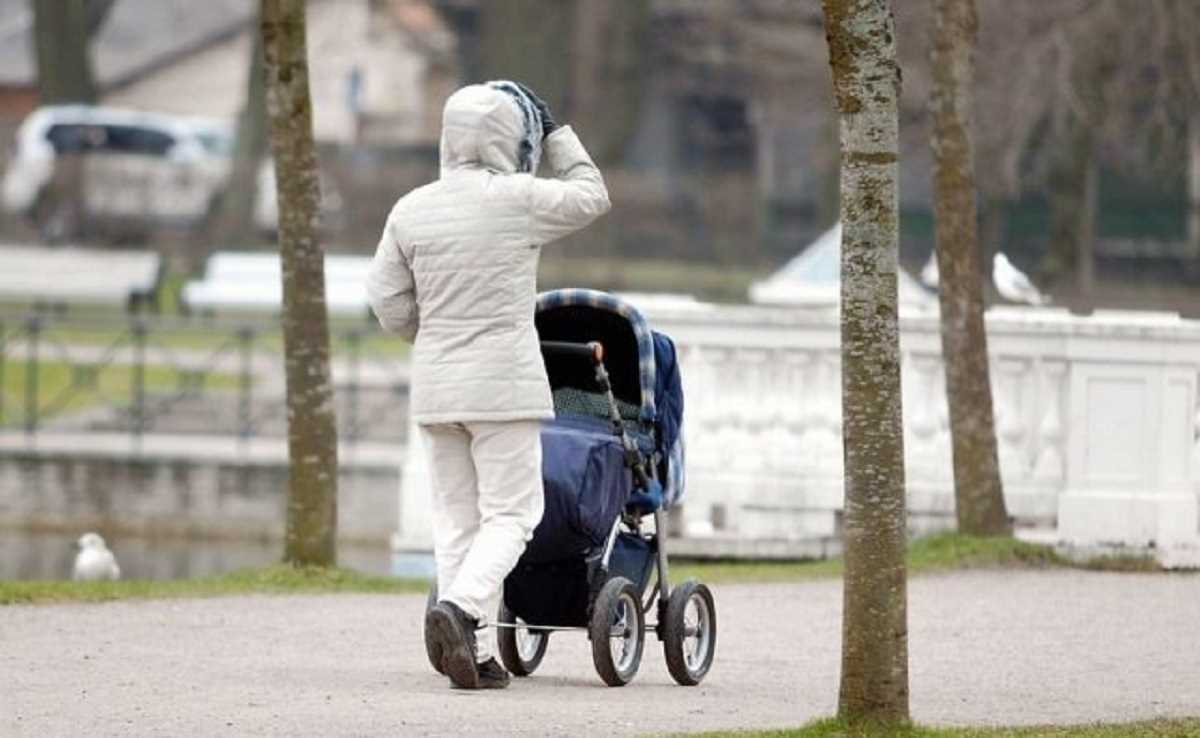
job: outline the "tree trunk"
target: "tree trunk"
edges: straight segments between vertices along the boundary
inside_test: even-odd
[[[1090,146],[1084,153],[1081,188],[1082,194],[1082,206],[1077,215],[1076,238],[1077,245],[1076,268],[1076,287],[1085,307],[1092,307],[1095,281],[1095,250],[1097,234],[1098,200],[1098,164],[1095,152]]]
[[[1192,114],[1192,120],[1188,120],[1188,257],[1192,262],[1192,269],[1200,268],[1200,114]]]
[[[1200,114],[1193,114],[1189,122],[1188,133],[1188,199],[1189,207],[1187,236],[1189,247],[1187,252],[1191,265],[1192,270],[1196,270],[1200,265]]]
[[[39,94],[39,102],[43,105],[67,103],[94,103],[96,99],[96,88],[91,64],[89,40],[89,12],[87,0],[32,0]]]
[[[1093,137],[1087,123],[1075,117],[1066,124],[1063,146],[1059,147],[1051,163],[1046,185],[1050,214],[1050,241],[1041,265],[1042,276],[1056,281],[1066,277],[1074,277],[1076,288],[1082,287],[1081,262],[1085,252],[1090,256],[1090,246],[1084,244],[1089,216],[1089,198],[1089,169],[1094,162]]]
[[[942,345],[951,434],[957,522],[959,533],[992,537],[1011,534],[1000,477],[983,310],[972,137],[973,55],[978,23],[974,0],[934,0],[934,25],[930,59],[933,77],[930,104],[933,123],[931,145],[934,161],[934,195]]]
[[[304,0],[263,0],[261,23],[263,40],[266,102],[276,173],[283,288],[283,326],[288,416],[289,471],[285,560],[293,564],[330,566],[336,563],[337,440],[329,360],[329,336],[325,295],[323,250],[316,238],[319,189],[312,131],[312,112],[307,68]]]
[[[566,96],[566,108],[560,113],[588,143],[589,150],[598,163],[620,163],[635,132],[644,91],[647,50],[647,37],[650,9],[648,0],[625,0],[615,3],[610,0],[575,0],[570,57],[572,80]]]
[[[841,321],[842,411],[845,478],[845,569],[839,716],[851,722],[905,723],[909,718],[906,598],[906,512],[897,299],[898,224],[898,102],[901,74],[896,59],[894,21],[889,0],[822,0],[836,103],[841,117]]]
[[[242,246],[254,236],[253,212],[257,194],[257,179],[259,168],[267,146],[266,115],[262,38],[261,34],[255,34],[248,63],[249,71],[245,103],[238,120],[233,158],[229,177],[213,216],[210,242],[217,247]]]
[[[572,81],[571,58],[571,32],[575,7],[571,2],[536,0],[505,0],[501,2],[480,3],[480,62],[483,78],[478,81],[502,78],[523,82],[546,101],[552,111],[565,116],[569,85]]]

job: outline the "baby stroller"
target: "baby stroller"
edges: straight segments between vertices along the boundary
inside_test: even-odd
[[[529,676],[540,666],[553,631],[586,630],[598,674],[609,686],[622,686],[634,679],[640,665],[646,632],[651,630],[663,644],[669,673],[681,685],[698,685],[711,667],[716,645],[715,603],[708,587],[692,579],[675,586],[669,584],[664,512],[681,499],[684,491],[682,428],[683,399],[674,346],[669,337],[652,331],[640,313],[628,303],[601,292],[569,288],[539,295],[535,320],[554,399],[556,418],[542,427],[545,512],[517,566],[507,578],[496,623],[499,656],[514,676]]]

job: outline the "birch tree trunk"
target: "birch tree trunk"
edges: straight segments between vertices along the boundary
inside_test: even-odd
[[[889,0],[822,0],[836,104],[840,117],[841,163],[841,324],[842,410],[845,480],[844,528],[845,559],[842,652],[839,715],[850,722],[905,723],[909,718],[906,597],[906,517],[897,297],[898,225],[898,102],[901,75],[896,59],[894,21]]]
[[[263,0],[261,11],[267,113],[276,172],[283,287],[283,321],[288,415],[289,479],[284,559],[292,564],[330,566],[336,564],[337,441],[329,361],[329,337],[324,279],[324,252],[316,238],[319,189],[312,131],[312,114],[306,53],[305,0]]]
[[[931,141],[934,164],[935,237],[938,268],[941,334],[952,445],[956,511],[959,532],[971,535],[994,536],[1011,534],[1000,477],[983,310],[972,131],[974,48],[978,22],[974,0],[934,0],[933,35],[930,58],[933,80],[930,103],[933,122]]]

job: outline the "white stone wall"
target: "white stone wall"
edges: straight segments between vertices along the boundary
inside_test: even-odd
[[[1200,365],[1200,325],[1172,315],[1109,313],[1077,318],[1062,311],[1003,308],[988,313],[989,346],[1000,458],[1009,511],[1020,523],[1059,528],[1064,540],[1083,544],[1184,545],[1200,531],[1196,510],[1200,453],[1196,386]],[[840,358],[835,314],[729,307],[679,311],[650,311],[651,322],[678,342],[685,388],[689,486],[684,515],[686,534],[759,538],[837,536],[841,501]],[[913,528],[953,526],[953,493],[949,430],[937,315],[915,315],[902,318],[906,474]]]
[[[1000,308],[987,315],[999,452],[1008,508],[1019,524],[1057,531],[1062,541],[1087,546],[1156,544],[1185,558],[1197,549],[1200,452],[1197,379],[1200,374],[1200,323],[1165,314],[1103,313],[1081,318],[1059,310]],[[684,536],[747,540],[797,540],[838,536],[842,496],[839,328],[835,312],[735,306],[648,306],[644,309],[653,327],[673,337],[678,345],[684,386],[688,485],[682,515]],[[954,526],[952,468],[938,317],[928,314],[901,315],[906,471],[912,529],[917,531]],[[416,513],[427,505],[427,488],[403,498],[400,508],[420,524],[401,529],[398,540],[418,545],[428,538],[428,519]],[[417,446],[411,443],[405,481],[408,489],[427,487]]]

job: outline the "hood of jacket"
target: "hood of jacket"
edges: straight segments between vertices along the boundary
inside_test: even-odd
[[[461,88],[448,98],[444,106],[440,150],[441,177],[460,169],[483,169],[500,173],[535,172],[541,155],[541,122],[539,116],[516,86],[509,82],[491,82]]]

